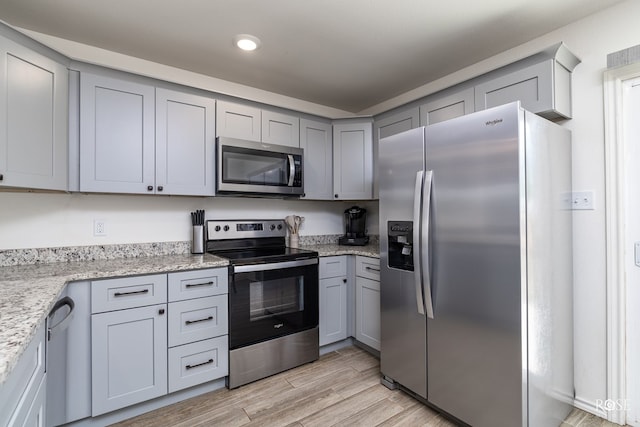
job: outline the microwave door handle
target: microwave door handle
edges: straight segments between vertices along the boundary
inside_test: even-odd
[[[294,159],[293,155],[289,154],[288,156],[287,154],[289,166],[289,179],[287,185],[292,188],[294,182],[295,174],[295,166]]]

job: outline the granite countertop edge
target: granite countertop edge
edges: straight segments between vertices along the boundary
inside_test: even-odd
[[[228,266],[228,260],[210,254],[198,255],[185,254],[127,258],[105,260],[40,264],[0,267],[0,386],[2,386],[37,332],[37,328],[47,316],[68,282],[148,274],[193,270]],[[379,258],[379,249],[377,245],[357,246],[342,246],[335,244],[317,244],[313,245],[301,245],[300,248],[317,251],[319,256],[358,255]]]

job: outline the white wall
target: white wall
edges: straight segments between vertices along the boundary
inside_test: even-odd
[[[222,197],[216,198],[118,195],[29,193],[0,193],[0,249],[11,249],[151,242],[186,241],[190,239],[190,212],[200,208],[205,210],[207,219],[283,218],[287,215],[295,214],[306,217],[301,230],[302,235],[344,234],[343,212],[352,203],[250,198]],[[358,203],[371,210],[369,232],[377,235],[377,206],[371,203]],[[93,235],[93,223],[95,219],[105,220],[107,235],[98,237]]]

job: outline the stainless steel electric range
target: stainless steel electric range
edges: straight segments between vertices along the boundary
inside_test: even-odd
[[[208,252],[228,259],[230,263],[229,272],[229,374],[226,386],[233,388],[318,359],[319,355],[318,320],[318,252],[286,247],[285,241],[286,229],[284,220],[208,220],[207,225],[207,240],[206,247]]]

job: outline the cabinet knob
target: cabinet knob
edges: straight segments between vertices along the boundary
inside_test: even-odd
[[[339,198],[339,195],[337,194],[334,195],[335,198]]]
[[[4,177],[3,178],[3,174],[0,174],[0,181],[3,181]]]
[[[159,191],[163,191],[163,186],[158,186],[157,190]]]
[[[163,315],[165,313],[165,309],[164,308],[160,308],[162,309],[159,309],[158,313],[160,314],[158,315]]]
[[[347,283],[347,279],[345,277],[343,280],[343,283]]]
[[[148,191],[153,191],[153,186],[149,185],[147,188]]]

